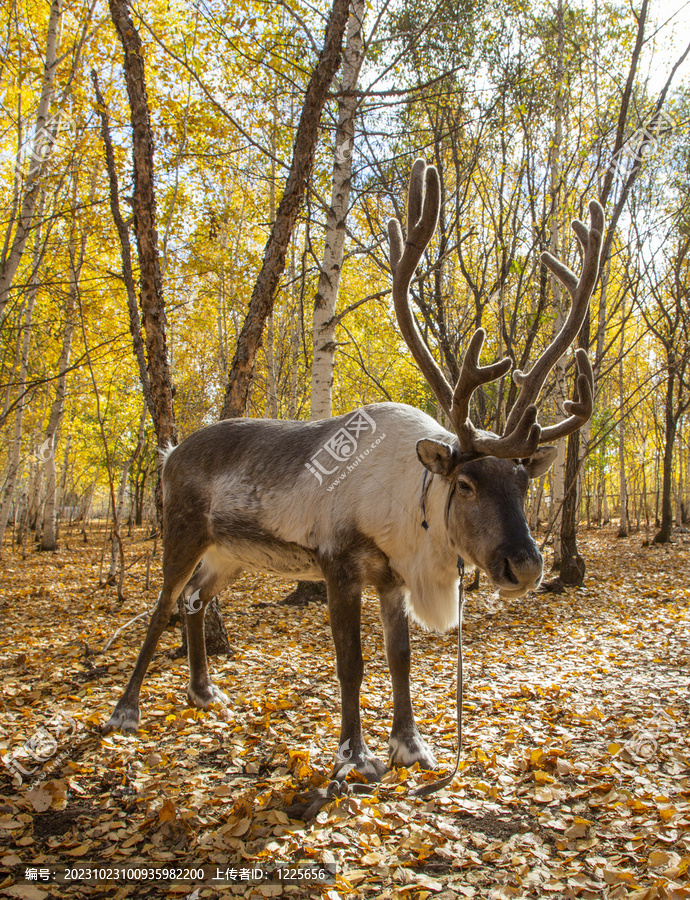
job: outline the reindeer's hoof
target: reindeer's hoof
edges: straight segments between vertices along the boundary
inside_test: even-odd
[[[331,779],[338,781],[344,781],[350,770],[355,769],[370,782],[378,782],[388,770],[387,766],[370,753],[366,746],[362,746],[354,750],[349,749],[349,740],[338,749]]]
[[[207,709],[214,702],[226,707],[230,702],[230,698],[210,681],[207,685],[193,687],[189,685],[187,691],[187,695],[190,705],[203,709]]]
[[[368,757],[355,767],[359,773],[363,775],[369,782],[379,782],[388,771],[388,767],[381,761],[373,755],[369,755]]]
[[[426,743],[415,729],[414,733],[401,737],[392,735],[389,739],[389,758],[392,766],[399,766],[410,767],[418,762],[422,769],[435,769],[438,764],[434,755]]]
[[[136,733],[139,728],[139,724],[140,716],[138,707],[130,706],[122,706],[118,703],[112,715],[103,728],[103,734],[107,734],[118,730],[127,733]]]

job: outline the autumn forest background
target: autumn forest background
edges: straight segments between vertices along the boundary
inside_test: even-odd
[[[13,611],[16,590],[31,603],[68,584],[120,604],[117,622],[101,611],[91,623],[103,640],[156,598],[160,561],[157,509],[158,449],[228,415],[290,419],[326,418],[381,399],[409,403],[443,420],[443,414],[400,337],[392,305],[386,222],[394,214],[404,222],[409,168],[420,155],[438,168],[443,191],[440,225],[412,283],[412,305],[424,338],[449,380],[456,381],[468,339],[479,325],[488,331],[483,361],[507,355],[524,370],[561,326],[570,302],[539,261],[547,249],[578,271],[581,261],[569,223],[598,198],[607,215],[600,276],[578,344],[589,351],[595,379],[595,414],[581,432],[561,442],[555,467],[531,486],[527,519],[561,588],[589,586],[625,560],[646,544],[663,555],[661,594],[680,604],[690,508],[690,39],[687,7],[678,2],[400,0],[305,2],[301,0],[171,0],[132,4],[117,0],[7,0],[0,15],[0,551],[12,587],[4,601]],[[476,425],[500,432],[517,394],[509,375],[476,391],[472,413]],[[540,423],[552,424],[573,392],[576,358],[571,350],[554,368],[540,396]],[[243,588],[249,598],[282,596],[274,583],[252,578]],[[548,753],[519,771],[564,775]],[[233,807],[237,823],[249,818],[246,797]],[[2,658],[27,671],[15,646]],[[605,889],[642,890],[623,878]],[[254,823],[232,835],[238,842],[254,835]],[[61,582],[41,559],[67,569]],[[663,630],[667,608],[647,623]],[[58,810],[65,799],[56,788],[49,803]],[[64,552],[82,554],[72,567]]]
[[[614,4],[540,6],[439,4],[356,7],[345,42],[344,89],[333,83],[320,124],[314,166],[292,234],[271,314],[266,318],[245,414],[287,418],[323,417],[382,399],[407,402],[437,414],[436,403],[401,342],[392,311],[385,225],[391,214],[403,215],[410,163],[421,154],[440,168],[444,202],[441,225],[412,291],[418,322],[446,373],[455,377],[470,334],[480,324],[488,330],[486,358],[509,354],[519,366],[549,340],[567,307],[538,260],[540,251],[550,248],[577,269],[577,248],[568,226],[594,196],[607,203],[605,262],[587,330],[598,396],[595,414],[580,443],[580,517],[589,523],[619,518],[621,530],[644,527],[652,538],[688,516],[688,246],[688,89],[682,14],[644,3],[636,14]],[[130,318],[120,239],[112,214],[101,118],[107,112],[122,225],[129,240],[136,302],[140,270],[133,229],[132,132],[121,44],[104,4],[12,3],[5,13],[2,64],[2,353],[0,364],[3,487],[0,529],[13,546],[35,539],[53,547],[60,524],[97,516],[123,521],[153,522],[157,439],[145,401],[132,335],[142,316]],[[141,39],[153,145],[159,290],[172,396],[168,436],[180,439],[221,415],[226,383],[292,157],[296,128],[328,11],[273,4],[225,7],[214,3],[134,6],[132,14]],[[561,463],[532,496],[531,522],[547,525],[558,543],[563,486]],[[515,396],[509,377],[482,390],[474,411],[478,424],[499,430]],[[571,355],[557,368],[541,399],[541,422],[554,421],[573,384]]]

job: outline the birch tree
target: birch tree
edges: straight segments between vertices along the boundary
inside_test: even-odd
[[[83,265],[87,242],[87,230],[82,224],[81,233],[77,241],[78,220],[76,216],[71,220],[69,248],[69,280],[67,296],[64,306],[64,322],[62,330],[62,346],[57,365],[57,377],[54,397],[42,446],[46,448],[43,458],[46,487],[46,496],[43,517],[43,524],[40,549],[46,551],[55,550],[57,545],[57,501],[56,446],[58,433],[64,413],[68,370],[75,324],[75,304]],[[91,179],[89,197],[89,203],[93,202],[96,182],[96,170],[94,167]],[[73,203],[76,208],[78,179],[75,174],[74,180]]]
[[[600,273],[605,268],[610,256],[619,220],[631,192],[639,176],[644,158],[641,146],[630,146],[626,152],[626,130],[636,109],[634,89],[646,32],[648,0],[643,0],[639,12],[635,16],[637,25],[635,42],[616,120],[616,129],[613,147],[601,180],[600,202],[606,211],[608,200],[613,199],[613,208],[607,211],[606,231],[603,240],[600,267]],[[561,534],[562,554],[560,577],[564,583],[582,585],[585,574],[585,562],[578,552],[577,545],[578,475],[581,462],[579,432],[568,436],[565,479],[568,486],[563,503]],[[656,137],[661,123],[661,117],[672,82],[678,70],[690,53],[690,43],[674,64],[664,85],[657,98],[650,116],[644,124],[644,132],[649,140]],[[590,342],[590,319],[587,315],[578,342],[581,348],[588,350]]]
[[[24,304],[17,383],[18,396],[16,401],[14,413],[14,426],[0,510],[0,556],[2,553],[3,543],[12,505],[15,489],[20,471],[24,413],[27,401],[26,387],[34,308],[39,286],[35,283],[30,286],[25,298]],[[41,228],[37,226],[34,236],[33,259],[33,277],[36,278],[41,247]]]
[[[364,9],[364,0],[352,0],[348,22],[346,43],[343,54],[342,75],[338,100],[338,120],[335,135],[335,147],[332,176],[331,202],[327,211],[325,244],[313,314],[313,354],[311,388],[311,419],[329,418],[332,414],[332,393],[335,352],[336,307],[342,270],[347,217],[349,210],[352,177],[355,119],[358,105],[357,84],[364,55],[362,36]]]
[[[624,380],[624,372],[625,320],[625,307],[623,309],[620,344],[620,351],[618,365],[618,389],[619,411],[618,441],[619,475],[620,520],[618,532],[618,537],[627,537],[629,529],[627,495],[628,490],[625,452],[626,430],[625,395]]]
[[[0,328],[4,322],[5,312],[16,273],[22,258],[27,240],[33,227],[45,161],[57,136],[60,119],[50,117],[50,109],[54,94],[56,72],[58,63],[57,51],[61,11],[61,0],[51,0],[41,90],[31,143],[23,156],[21,136],[22,130],[21,115],[18,126],[19,136],[16,161],[17,169],[15,184],[17,213],[16,221],[12,216],[7,226],[5,242],[6,249],[0,262]],[[28,166],[28,173],[20,191],[19,175],[22,165]]]
[[[261,344],[264,325],[272,310],[275,296],[285,265],[287,250],[313,166],[321,117],[332,81],[339,67],[343,37],[348,19],[349,0],[333,0],[322,50],[307,87],[294,144],[291,166],[273,226],[265,247],[261,268],[257,277],[249,307],[237,345],[227,382],[221,419],[236,417],[244,414],[253,377],[256,354]]]
[[[685,230],[680,234],[674,247],[670,248],[665,272],[660,273],[660,277],[651,279],[650,287],[653,301],[649,310],[643,303],[641,310],[648,327],[662,346],[664,355],[663,456],[660,527],[654,538],[654,543],[667,543],[670,539],[673,522],[673,500],[672,495],[674,455],[679,423],[690,406],[690,282],[688,276],[690,272],[690,231],[687,227],[687,215]]]

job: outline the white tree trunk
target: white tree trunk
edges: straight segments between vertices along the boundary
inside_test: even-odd
[[[564,32],[562,0],[558,0],[557,17],[557,30],[556,89],[554,119],[554,136],[551,150],[550,181],[551,211],[550,238],[550,252],[558,258],[560,254],[560,215],[561,151],[563,139],[563,120],[564,104],[563,87],[564,67],[563,63],[564,49]],[[559,568],[562,559],[561,538],[561,512],[565,489],[566,440],[562,439],[557,443],[558,453],[554,466],[552,482],[553,488],[551,522],[554,538],[554,568]],[[564,356],[556,362],[555,370],[556,382],[555,397],[557,414],[565,398],[565,372],[566,360]],[[551,279],[554,301],[557,312],[554,327],[554,335],[559,332],[565,320],[560,283],[555,279]]]
[[[278,397],[277,393],[278,391],[275,367],[274,342],[275,337],[274,326],[274,318],[272,313],[267,319],[265,332],[264,345],[264,349],[267,367],[267,389],[268,393],[267,408],[268,417],[274,419],[279,417]]]
[[[95,480],[89,486],[84,493],[81,499],[79,517],[81,518],[83,527],[85,527],[90,516],[97,483]],[[100,468],[100,461],[99,463],[99,470]]]
[[[122,526],[124,507],[128,478],[131,467],[139,456],[144,444],[147,407],[144,403],[139,423],[137,445],[123,467],[117,493],[115,514],[113,518],[113,536],[111,544],[111,562],[108,577],[109,582],[115,579],[120,556],[119,549],[119,541],[116,533]],[[121,570],[117,594],[121,594],[124,574]]]
[[[602,503],[603,525],[609,524],[610,518],[608,500],[608,494],[606,481],[604,476],[602,479]]]
[[[357,99],[355,91],[363,58],[362,30],[365,6],[363,0],[352,0],[347,31],[346,45],[343,54],[341,93],[338,99],[338,125],[336,131],[331,202],[327,215],[325,248],[313,313],[313,352],[311,394],[311,419],[329,418],[332,414],[332,392],[335,351],[335,312],[342,269],[346,221],[349,209],[352,171],[352,156]]]
[[[18,388],[20,395],[15,410],[14,428],[12,444],[5,482],[5,490],[0,511],[0,554],[2,550],[4,538],[21,463],[21,447],[23,428],[23,416],[26,403],[26,397],[22,395],[25,389],[31,334],[31,326],[33,311],[38,288],[33,286],[27,297],[24,315],[24,329]]]
[[[643,443],[643,453],[642,476],[642,496],[643,508],[645,519],[646,535],[646,539],[649,543],[650,529],[650,520],[648,500],[646,477],[646,462],[644,450],[644,441]]]
[[[75,322],[74,311],[80,275],[83,264],[86,246],[86,233],[82,232],[79,245],[78,257],[76,253],[75,224],[73,223],[70,238],[70,284],[64,311],[63,343],[59,360],[55,395],[52,405],[44,445],[48,449],[42,456],[44,462],[46,481],[46,496],[43,519],[43,530],[40,550],[51,551],[56,549],[57,531],[56,512],[57,506],[56,450],[57,436],[63,415],[65,402],[67,374]],[[96,171],[94,167],[89,198],[92,202],[95,191],[95,181]],[[76,204],[76,180],[75,178],[74,199]]]
[[[49,121],[49,111],[54,92],[55,77],[57,66],[57,51],[59,27],[61,11],[61,0],[52,0],[47,33],[45,58],[41,92],[37,112],[33,148],[34,154],[31,158],[31,167],[25,181],[19,216],[7,257],[0,262],[0,323],[2,321],[15,275],[23,254],[28,237],[32,229],[36,205],[39,196],[43,166],[44,151],[50,149],[51,142],[56,136],[57,124]],[[20,154],[19,148],[17,158],[19,164]],[[7,228],[12,229],[12,221]]]
[[[294,245],[291,253],[290,276],[292,287],[292,297],[294,313],[292,318],[290,360],[290,386],[288,418],[295,419],[297,415],[298,361],[301,345],[299,322],[301,322],[301,306],[300,293],[297,283],[296,274],[295,251]]]
[[[113,532],[121,527],[127,485],[129,473],[133,457],[129,457],[126,461],[122,469],[116,500],[116,514],[113,518],[114,523]],[[119,544],[115,534],[113,533],[111,544],[111,561],[107,580],[109,582],[114,581],[117,571],[119,556]]]
[[[675,518],[677,527],[681,527],[683,523],[683,484],[684,480],[683,467],[685,449],[683,446],[683,440],[682,417],[678,424],[678,454],[677,483],[676,506],[676,511]]]
[[[44,443],[41,456],[43,463],[46,482],[46,495],[43,512],[43,525],[40,549],[47,551],[55,550],[57,546],[56,503],[57,483],[54,441],[57,437],[57,429],[59,425],[59,416],[53,428],[53,414],[51,409],[51,420],[46,433],[50,435]]]
[[[276,375],[275,368],[274,341],[275,337],[273,311],[267,316],[264,334],[263,345],[267,371],[267,393],[266,416],[276,420],[279,416]],[[272,227],[276,217],[276,165],[278,120],[277,99],[277,79],[274,83],[273,100],[273,116],[271,136],[271,176],[269,184],[269,195],[270,223]]]
[[[71,444],[71,434],[68,432],[64,447],[63,456],[62,468],[59,481],[57,486],[56,497],[56,509],[60,510],[65,494],[65,490],[68,476]],[[70,514],[70,525],[72,518]]]
[[[536,534],[538,529],[539,517],[539,513],[544,491],[544,487],[546,476],[541,476],[538,480],[535,488],[533,492],[532,501],[530,505],[529,521],[531,533]]]
[[[559,566],[562,558],[561,543],[561,515],[564,492],[565,480],[564,476],[566,452],[566,443],[564,439],[557,442],[558,455],[553,467],[552,488],[551,525],[554,538],[554,569]]]
[[[23,429],[23,416],[26,403],[26,381],[31,340],[33,311],[39,286],[35,284],[29,288],[25,303],[23,331],[21,338],[21,349],[19,363],[17,384],[18,396],[16,404],[13,439],[5,481],[5,489],[0,508],[0,553],[1,555],[7,525],[21,463],[21,445]],[[33,253],[33,272],[35,278],[40,258],[41,230],[40,226],[36,229]]]
[[[619,431],[619,481],[620,503],[620,521],[618,537],[627,537],[629,529],[627,497],[627,477],[625,459],[625,430],[624,399],[623,356],[625,321],[625,311],[623,307],[621,333],[621,346],[618,371],[619,407],[620,414]]]

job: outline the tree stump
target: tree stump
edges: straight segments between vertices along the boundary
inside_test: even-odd
[[[311,602],[323,604],[327,602],[327,591],[325,582],[321,581],[298,581],[297,586],[294,590],[279,602],[281,605],[300,606],[306,606]]]

